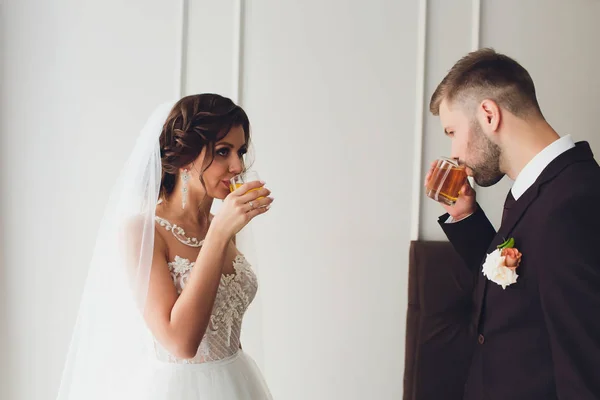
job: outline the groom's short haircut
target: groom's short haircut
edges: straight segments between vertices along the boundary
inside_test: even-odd
[[[433,115],[439,115],[440,104],[444,99],[449,104],[460,103],[468,107],[478,106],[482,100],[489,99],[495,101],[498,105],[521,118],[533,115],[542,115],[537,99],[533,81],[526,69],[513,59],[490,48],[485,48],[469,53],[456,63],[438,86],[430,99],[430,110]]]

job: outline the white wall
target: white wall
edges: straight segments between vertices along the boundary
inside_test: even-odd
[[[4,331],[0,360],[2,368],[0,395],[3,400],[49,400],[55,397],[98,224],[111,186],[146,118],[157,104],[173,96],[175,92],[177,13],[169,0],[105,0],[96,2],[76,0],[15,0],[4,2],[2,26],[3,71],[1,107],[0,163],[2,244],[0,293],[4,296],[1,306],[8,311],[0,324],[0,332]]]
[[[252,120],[257,157],[256,166],[273,190],[276,201],[270,215],[255,225],[255,232],[262,272],[265,372],[276,399],[328,399],[397,398],[401,397],[406,296],[406,283],[411,197],[406,191],[411,185],[417,30],[417,3],[357,0],[285,2],[275,1],[249,1],[246,16],[243,101]]]
[[[533,75],[546,116],[559,132],[589,141],[598,155],[600,143],[594,122],[600,85],[598,48],[600,3],[594,0],[481,1],[481,13],[473,15],[474,0],[428,0],[425,82],[418,82],[418,1],[307,0],[300,2],[247,0],[240,15],[237,1],[189,0],[184,46],[183,93],[218,92],[239,99],[250,115],[257,158],[255,167],[273,190],[277,202],[269,215],[253,224],[260,282],[259,297],[251,309],[244,327],[244,346],[260,364],[276,399],[400,398],[402,389],[408,248],[411,237],[412,181],[422,173],[413,163],[425,165],[451,148],[436,119],[427,114],[429,96],[451,65],[475,45],[492,46],[517,58]],[[155,105],[173,96],[179,89],[180,3],[164,0],[143,1],[7,0],[2,7],[2,97],[0,121],[0,331],[0,400],[54,399],[96,230],[108,191],[142,124]],[[418,230],[422,239],[444,239],[436,221],[442,209],[430,200],[421,197]],[[479,192],[481,202],[496,223],[510,181]],[[424,84],[423,137],[415,137],[417,89]],[[413,154],[417,138],[423,144],[423,156]]]

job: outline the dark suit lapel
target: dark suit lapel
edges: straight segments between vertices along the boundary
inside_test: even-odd
[[[538,195],[539,191],[539,186],[533,185],[518,199],[510,209],[507,217],[502,224],[498,232],[489,247],[485,256],[481,261],[481,266],[485,261],[485,257],[492,252],[501,244],[508,239],[512,230]],[[485,294],[487,288],[488,280],[483,276],[480,267],[478,278],[476,304],[476,312],[475,319],[478,329],[481,321],[481,316]]]
[[[534,183],[514,204],[509,211],[504,223],[501,225],[497,235],[497,239],[502,239],[496,245],[500,244],[508,239],[513,229],[523,216],[529,207],[538,196],[539,194],[540,185]]]
[[[507,217],[503,222],[495,238],[488,249],[487,254],[491,253],[499,245],[509,238],[514,228],[534,201],[539,195],[542,187],[551,181],[567,167],[577,162],[593,160],[593,154],[587,142],[578,142],[575,147],[563,153],[550,163],[534,183],[512,206]],[[476,312],[475,319],[477,328],[479,329],[484,299],[488,281],[482,274],[480,269],[478,277],[476,300]],[[485,258],[480,262],[483,265]]]
[[[522,217],[528,208],[538,196],[542,187],[546,184],[550,182],[567,167],[577,162],[586,161],[593,159],[593,155],[589,146],[586,142],[580,142],[573,148],[563,153],[549,164],[534,183],[516,202],[510,210],[508,216],[500,228],[498,233],[504,240],[508,239],[513,229]]]

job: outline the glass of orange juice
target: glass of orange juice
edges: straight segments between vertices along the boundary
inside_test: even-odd
[[[251,171],[246,171],[230,179],[230,192],[232,192],[240,187],[245,183],[261,180],[258,174],[256,171],[250,170]],[[259,190],[257,189],[251,189],[254,190]]]

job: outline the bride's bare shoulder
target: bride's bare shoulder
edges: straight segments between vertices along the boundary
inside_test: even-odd
[[[147,215],[136,215],[127,219],[123,228],[124,238],[129,247],[139,248],[147,243],[151,240],[154,248],[154,252],[158,251],[166,251],[166,241],[161,230],[155,218],[150,219]]]

